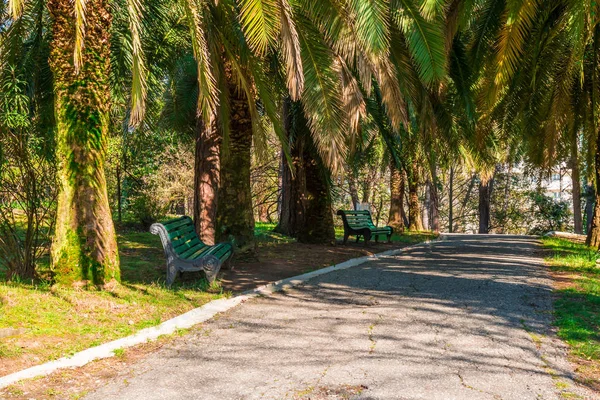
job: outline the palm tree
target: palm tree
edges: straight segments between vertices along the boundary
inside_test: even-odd
[[[52,246],[52,262],[56,281],[65,284],[81,281],[88,281],[100,285],[120,279],[119,262],[114,228],[108,203],[104,166],[111,102],[110,71],[111,12],[107,2],[70,2],[61,0],[33,1],[14,0],[9,2],[10,13],[0,25],[9,27],[6,36],[2,38],[2,63],[9,62],[19,44],[15,37],[31,34],[24,29],[33,20],[36,24],[36,32],[45,32],[51,23],[50,53],[39,52],[33,55],[41,62],[46,56],[51,70],[54,96],[49,100],[54,109],[52,124],[55,128],[56,156],[58,163],[59,194],[55,234]],[[139,39],[140,27],[139,15],[141,11],[139,3],[130,0],[125,14],[131,30],[131,59],[133,64],[132,123],[138,122],[143,116],[145,93],[143,58]]]

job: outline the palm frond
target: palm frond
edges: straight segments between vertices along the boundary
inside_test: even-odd
[[[355,37],[362,45],[365,50],[376,55],[384,54],[388,52],[389,42],[389,6],[387,1],[383,0],[346,0],[347,7],[354,20],[354,27]]]
[[[75,37],[74,54],[73,58],[74,62],[75,73],[78,73],[81,67],[82,63],[82,58],[83,50],[85,43],[86,17],[86,0],[74,0],[75,20]]]
[[[343,97],[343,102],[348,121],[350,136],[351,147],[354,147],[354,141],[358,133],[361,120],[366,116],[366,106],[360,86],[358,82],[342,58],[338,56],[338,62],[340,66],[340,73]]]
[[[427,20],[420,12],[412,0],[394,0],[391,9],[394,10],[393,15],[393,19],[406,38],[409,48],[414,59],[421,78],[425,84],[431,84],[436,81],[443,79],[446,72],[446,61],[444,31],[443,25],[439,19]]]
[[[509,0],[507,3],[507,12],[506,21],[500,33],[496,58],[496,63],[497,67],[494,82],[496,87],[506,84],[518,68],[520,57],[529,31],[534,22],[535,17],[538,9],[538,0]]]
[[[142,28],[141,17],[143,13],[143,4],[138,0],[128,0],[127,4],[132,44],[132,75],[131,100],[131,112],[129,120],[129,124],[133,127],[138,126],[144,117],[147,91],[147,74],[141,40],[141,32]]]
[[[282,47],[287,77],[286,83],[291,97],[294,101],[299,100],[301,94],[304,89],[304,79],[301,55],[300,45],[298,37],[298,33],[293,19],[292,10],[288,0],[279,0],[281,13],[281,29]]]
[[[281,13],[283,12],[280,8],[281,3],[276,0],[239,0],[240,6],[240,21],[247,41],[249,45],[257,54],[261,55],[265,53],[269,45],[273,45],[275,39],[280,31]]]
[[[8,11],[10,15],[13,20],[20,18],[23,13],[25,0],[8,0]]]
[[[302,103],[312,134],[315,145],[325,164],[333,171],[341,169],[347,149],[344,135],[346,119],[342,102],[342,95],[339,80],[339,74],[334,63],[334,54],[323,40],[320,33],[303,15],[299,17],[303,19],[302,25],[306,29],[298,30],[304,67],[305,87],[302,97]]]
[[[397,131],[403,125],[408,124],[408,116],[406,110],[406,102],[400,88],[398,80],[398,72],[395,65],[391,62],[389,58],[381,58],[373,65],[374,71],[374,75],[381,93],[382,101],[393,128]]]
[[[207,43],[206,36],[204,8],[203,0],[184,0],[185,11],[189,26],[194,56],[197,64],[197,75],[199,87],[198,100],[198,109],[201,115],[208,121],[210,117],[215,111],[218,101],[218,92],[214,75],[211,63],[211,54]]]

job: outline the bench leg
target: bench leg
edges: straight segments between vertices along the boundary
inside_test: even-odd
[[[370,232],[366,233],[365,232],[364,239],[365,243],[365,247],[369,245],[369,242],[371,238],[371,236]]]
[[[177,275],[178,270],[173,264],[167,266],[167,276],[166,283],[167,287],[171,287]]]
[[[375,242],[377,245],[378,241],[379,235],[376,234],[375,237]]]
[[[209,256],[210,258],[205,261],[203,267],[203,269],[206,275],[208,282],[210,283],[214,282],[220,269],[222,264],[221,263],[217,258],[213,256]]]
[[[360,238],[360,235],[356,235],[356,243],[358,243]]]
[[[345,246],[349,237],[349,234],[345,233],[344,234],[343,243]]]
[[[387,242],[390,243],[391,243],[391,236],[393,235],[390,234],[388,235],[387,236]]]

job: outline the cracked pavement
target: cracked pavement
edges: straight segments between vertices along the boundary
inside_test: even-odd
[[[416,248],[405,253],[321,276],[293,289],[267,297],[255,298],[206,323],[135,365],[129,373],[86,397],[90,399],[381,399],[515,399],[600,398],[597,394],[577,385],[563,345],[551,329],[552,308],[551,285],[536,239],[529,237],[481,235],[446,235],[445,240]]]

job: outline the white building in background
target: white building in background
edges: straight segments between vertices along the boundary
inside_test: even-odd
[[[572,184],[571,169],[566,168],[564,165],[555,168],[552,172],[551,176],[543,181],[542,185],[546,191],[546,195],[551,197],[557,201],[565,201],[570,203],[572,209],[572,190],[573,186]]]
[[[536,179],[531,180],[532,189],[537,187],[538,183],[544,191],[545,195],[552,198],[556,201],[563,201],[569,203],[569,208],[573,211],[572,196],[572,191],[573,187],[572,182],[571,169],[567,167],[566,163],[562,163],[561,165],[555,166],[552,170],[551,174],[541,178],[541,183]],[[513,169],[512,171],[522,175],[524,171],[521,165]]]

